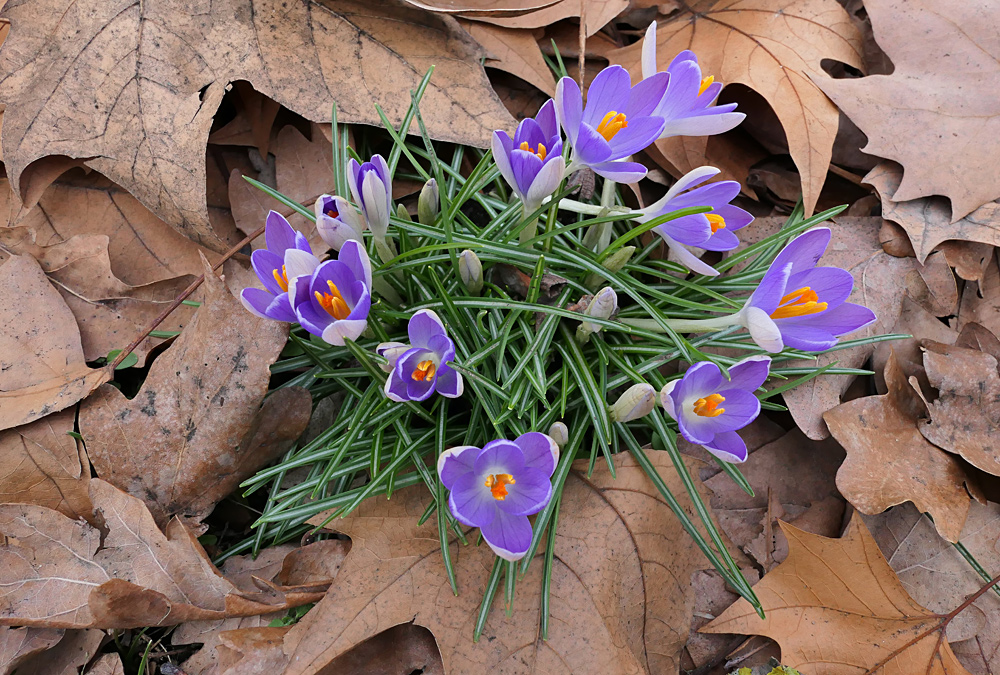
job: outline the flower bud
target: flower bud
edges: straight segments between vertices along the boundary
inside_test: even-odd
[[[317,231],[324,242],[333,249],[339,251],[348,240],[363,242],[362,234],[366,227],[364,220],[346,200],[341,197],[323,194],[317,199],[314,205]]]
[[[402,204],[398,204],[396,211],[396,217],[401,220],[408,221],[412,221],[412,220],[406,207]]]
[[[478,295],[483,287],[483,270],[481,261],[478,257],[472,250],[466,249],[461,252],[458,257],[458,268],[459,276],[471,295]]]
[[[621,271],[631,258],[637,248],[633,246],[626,246],[616,251],[609,257],[601,263],[603,267],[611,272],[617,272]],[[583,284],[589,288],[592,288],[605,281],[607,277],[592,273],[587,276]]]
[[[548,431],[548,434],[557,444],[560,448],[566,445],[569,439],[567,425],[560,421],[552,423]]]
[[[649,414],[655,406],[656,400],[656,392],[653,386],[646,383],[642,383],[634,385],[625,391],[611,408],[612,421],[623,423],[634,420]]]
[[[429,226],[433,224],[440,210],[440,202],[439,189],[435,179],[431,178],[425,184],[421,190],[418,200],[418,220],[421,224]]]

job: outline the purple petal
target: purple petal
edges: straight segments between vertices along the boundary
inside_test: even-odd
[[[750,213],[738,207],[728,204],[714,206],[714,212],[725,220],[726,227],[725,229],[731,232],[738,230],[753,222],[754,218]]]
[[[559,455],[559,449],[554,439],[547,435],[539,432],[527,432],[513,441],[522,450],[525,467],[536,469],[550,477],[554,471]]]
[[[543,164],[542,160],[534,153],[518,149],[514,149],[511,153],[510,160],[511,166],[516,182],[517,192],[520,194],[526,194],[531,186],[536,176],[541,169]]]
[[[513,140],[503,131],[498,130],[494,132],[492,143],[493,157],[496,164],[502,175],[506,181],[515,191],[519,191],[518,184],[510,162],[510,157],[513,147]]]
[[[718,408],[726,411],[716,417],[700,416],[693,412],[693,401],[686,399],[689,408],[684,413],[685,424],[689,434],[701,440],[695,441],[701,444],[717,433],[739,429],[744,427],[758,416],[760,409],[760,401],[752,393],[739,389],[728,389],[712,393],[719,393],[725,400],[719,404]]]
[[[640,117],[628,120],[628,126],[623,128],[615,134],[610,142],[612,153],[610,159],[618,159],[626,157],[646,148],[658,138],[664,123],[660,117]]]
[[[826,331],[835,336],[840,336],[857,330],[875,321],[876,317],[873,311],[866,307],[851,303],[844,303],[836,307],[812,316],[781,320],[778,325],[784,332],[789,327],[802,325],[820,329]]]
[[[262,289],[249,287],[242,290],[240,297],[241,302],[246,309],[260,318],[266,319],[271,318],[267,315],[266,311],[276,296]],[[294,314],[292,320],[294,322]]]
[[[549,98],[541,107],[535,117],[535,120],[545,137],[549,138],[558,135],[558,122],[555,111],[554,101]]]
[[[395,402],[402,402],[410,400],[408,397],[407,383],[394,368],[390,373],[383,386],[383,390],[387,398]]]
[[[295,231],[284,217],[280,214],[272,210],[267,215],[265,226],[265,238],[267,249],[273,253],[283,257],[285,250],[295,247]]]
[[[391,182],[391,178],[388,166],[384,158],[379,154],[375,154],[370,161],[374,166],[383,184],[389,186]]]
[[[644,117],[651,116],[665,94],[670,77],[666,72],[656,74],[641,81],[631,89],[627,105],[624,112],[629,120],[635,117]]]
[[[367,328],[367,320],[356,320],[346,319],[344,320],[335,320],[324,329],[321,336],[323,340],[332,345],[339,346],[344,346],[346,340],[349,339],[353,341],[357,340]]]
[[[464,391],[464,381],[461,374],[446,364],[442,364],[438,368],[436,375],[436,390],[439,394],[448,398],[456,398],[461,397]]]
[[[789,264],[792,264],[791,275],[797,275],[814,268],[824,253],[831,239],[831,229],[823,227],[810,230],[796,237],[785,246],[772,263],[771,267],[780,269]]]
[[[590,166],[609,160],[612,154],[612,150],[607,140],[589,125],[581,124],[577,131],[577,137],[573,145],[573,157],[581,163]]]
[[[747,306],[758,308],[769,315],[775,311],[784,295],[788,280],[792,270],[792,264],[788,263],[779,267],[772,263],[758,286],[751,295],[747,302]]]
[[[573,79],[568,77],[563,77],[558,82],[556,88],[555,106],[557,118],[567,137],[575,147],[577,141],[577,136],[581,125],[582,115],[582,95],[579,87]]]
[[[278,284],[274,276],[275,270],[281,270],[283,265],[283,260],[281,256],[269,250],[263,249],[259,249],[251,253],[251,264],[257,276],[265,287],[272,295],[276,295],[285,292]]]
[[[564,175],[565,163],[559,154],[560,150],[554,150],[554,156],[550,160],[545,162],[541,169],[536,175],[527,192],[523,197],[526,205],[533,210],[538,208],[546,198],[557,190]]]
[[[479,475],[475,473],[464,473],[455,479],[449,498],[449,506],[454,516],[463,524],[474,527],[480,527],[494,520],[499,514],[499,510],[489,488],[485,486]]]
[[[419,347],[414,347],[405,353],[398,359],[392,376],[399,379],[406,388],[406,394],[402,398],[412,401],[423,401],[430,397],[434,390],[434,377],[421,380],[414,380],[412,376],[419,363],[425,360],[431,359],[432,355],[429,350]],[[393,393],[399,395],[399,388],[392,388]]]
[[[524,457],[522,452],[516,444],[508,440],[500,439],[486,444],[476,461],[476,475],[486,476],[492,474],[503,473],[515,476],[524,468]]]
[[[721,460],[733,463],[740,463],[745,461],[748,455],[747,446],[740,436],[734,431],[729,431],[716,434],[714,439],[709,443],[703,444],[706,449]]]
[[[264,312],[267,317],[274,320],[292,323],[296,322],[297,318],[291,304],[290,299],[287,293],[283,293],[275,296],[270,304]]]
[[[428,349],[434,353],[443,364],[454,360],[455,354],[454,343],[446,334],[432,335],[428,341]]]
[[[454,484],[462,474],[474,473],[475,460],[481,449],[473,446],[458,446],[444,451],[438,459],[437,470],[442,482],[447,490],[452,490]]]
[[[520,559],[526,554],[532,538],[532,530],[528,517],[511,515],[497,509],[494,519],[486,525],[480,527],[484,539],[494,552],[500,557],[505,560],[511,561]]]
[[[710,241],[712,234],[711,225],[705,214],[694,214],[668,221],[656,228],[657,233],[661,231],[682,244],[704,248],[706,243]],[[673,210],[673,205],[669,205],[670,210]]]
[[[621,183],[630,183],[638,181],[645,177],[647,171],[645,166],[638,163],[619,160],[593,163],[589,165],[598,175],[613,181]]]
[[[582,121],[595,129],[609,111],[622,112],[628,103],[631,86],[631,79],[627,70],[617,64],[605,68],[597,74],[588,89],[586,106],[583,113]]]
[[[348,165],[347,178],[350,190],[354,199],[355,203],[360,205],[362,203],[359,180],[361,177],[361,166],[355,159],[351,158]]]
[[[426,309],[416,312],[410,319],[408,325],[408,334],[411,344],[415,347],[430,348],[430,339],[435,336],[440,336],[447,335],[443,323],[437,314],[431,310]]]
[[[507,487],[507,494],[505,498],[497,501],[497,505],[500,510],[508,514],[525,516],[537,513],[547,505],[552,496],[552,486],[548,476],[542,472],[536,469],[526,467],[513,478],[515,482]]]
[[[362,243],[355,241],[349,241],[344,244],[338,255],[338,261],[342,262],[352,271],[354,278],[363,281],[366,287],[370,289],[372,286],[372,273],[370,259]]]
[[[708,239],[699,247],[713,251],[727,251],[732,250],[738,247],[740,242],[736,234],[727,228],[723,229],[719,229],[710,235]]]
[[[781,326],[781,332],[783,341],[786,346],[805,351],[823,351],[836,345],[838,339],[828,331],[817,326],[802,323]]]
[[[721,372],[716,364],[708,361],[701,361],[691,366],[685,373],[678,390],[678,402],[692,398],[700,398],[717,392],[724,381]]]
[[[669,121],[682,117],[692,108],[696,100],[702,79],[701,70],[695,61],[680,61],[676,60],[668,67],[669,77],[669,82],[666,94],[657,108],[654,114]]]
[[[771,361],[769,357],[761,355],[746,358],[729,368],[730,381],[722,385],[728,389],[740,389],[751,392],[755,391],[767,380]]]
[[[706,136],[720,134],[737,127],[746,117],[745,113],[717,111],[720,107],[712,109],[712,114],[699,115],[682,118],[668,119],[659,137],[664,138],[674,136]]]
[[[789,277],[786,293],[791,293],[801,288],[807,287],[816,292],[819,302],[826,302],[831,308],[842,304],[849,296],[853,288],[853,277],[850,272],[837,267],[816,267],[804,273]]]

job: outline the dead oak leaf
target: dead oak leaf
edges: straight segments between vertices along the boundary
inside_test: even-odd
[[[349,517],[332,523],[352,538],[352,547],[330,593],[285,636],[284,650],[290,657],[287,675],[314,674],[358,643],[392,626],[411,622],[429,629],[437,640],[446,672],[564,673],[568,672],[665,673],[678,671],[678,651],[687,638],[693,600],[690,575],[707,564],[638,464],[628,455],[616,455],[617,480],[602,466],[588,480],[586,461],[576,463],[564,488],[554,552],[549,639],[543,642],[538,633],[542,559],[535,560],[517,586],[512,619],[504,614],[501,597],[496,600],[479,643],[473,643],[471,633],[494,557],[488,548],[453,544],[453,556],[460,594],[453,596],[439,551],[435,525],[416,525],[427,501],[426,490],[417,486],[394,494],[392,500],[368,499]],[[650,451],[649,458],[686,509],[692,509],[667,452]],[[690,469],[702,463],[688,459]]]
[[[6,638],[20,633],[28,642],[26,647],[33,643],[37,647],[37,641],[45,635],[55,634],[60,636],[55,643],[43,650],[27,654],[15,664],[5,664],[0,661],[0,672],[4,675],[78,675],[80,669],[90,662],[100,647],[106,636],[103,631],[91,629],[81,630],[62,630],[29,627],[16,629],[4,628]]]
[[[9,675],[25,661],[42,652],[56,645],[63,638],[65,631],[59,629],[24,627],[17,628],[4,626],[0,628],[0,674]]]
[[[555,80],[538,44],[531,31],[503,27],[480,22],[460,20],[460,24],[488,53],[487,66],[508,72],[532,84],[550,96],[555,96]]]
[[[23,425],[73,405],[111,377],[108,369],[91,369],[85,363],[80,334],[73,314],[59,293],[52,285],[37,262],[31,257],[13,255],[0,266],[0,385],[0,430]]]
[[[481,52],[451,18],[393,2],[340,1],[334,4],[307,0],[227,0],[209,3],[201,12],[179,11],[172,2],[129,0],[11,0],[2,11],[12,28],[0,54],[0,102],[6,104],[2,134],[5,161],[13,185],[34,160],[54,154],[85,159],[85,163],[124,187],[161,218],[198,243],[221,251],[226,247],[210,223],[205,194],[205,149],[214,116],[229,82],[244,80],[287,108],[317,122],[328,122],[335,101],[340,121],[381,125],[372,103],[380,104],[390,120],[399,125],[410,103],[409,94],[432,64],[437,68],[422,100],[423,117],[434,138],[485,147],[493,129],[511,127],[511,119],[493,92],[480,63]]]
[[[463,17],[493,24],[502,27],[522,29],[532,29],[545,27],[567,18],[580,17],[584,24],[585,34],[589,37],[597,33],[629,6],[628,0],[559,0],[558,2],[550,3],[536,10],[513,16],[492,15],[483,13],[460,13]]]
[[[870,139],[864,152],[896,161],[904,166],[903,179],[892,196],[897,203],[941,194],[951,199],[951,221],[957,221],[1000,196],[1000,183],[988,168],[995,164],[1000,134],[1000,106],[994,96],[986,95],[1000,75],[1000,42],[995,38],[1000,27],[1000,6],[972,0],[956,0],[945,4],[931,0],[868,0],[865,4],[878,43],[895,65],[893,74],[854,79],[817,79],[818,84]],[[929,251],[920,241],[923,256]]]
[[[829,80],[821,67],[821,60],[833,59],[862,69],[860,33],[837,0],[700,0],[687,5],[657,29],[657,55],[659,68],[664,69],[681,50],[690,49],[697,54],[703,72],[727,84],[738,83],[753,89],[770,104],[783,127],[791,156],[802,178],[803,199],[807,214],[813,211],[825,180],[839,123],[839,112],[812,80]],[[675,167],[687,169],[691,152],[690,139],[673,138],[657,143],[657,148]],[[625,66],[638,77],[641,45],[635,44],[610,55],[611,61]],[[701,140],[701,157],[708,141],[707,137]]]
[[[860,518],[853,518],[843,539],[830,539],[808,533],[786,524],[781,524],[790,546],[787,560],[762,578],[754,589],[763,606],[766,618],[761,619],[744,598],[739,600],[705,628],[705,632],[765,635],[779,642],[783,664],[801,671],[837,675],[857,675],[882,664],[879,672],[888,675],[968,675],[940,634],[947,625],[943,617],[927,610],[909,597]]]
[[[243,479],[282,452],[304,429],[310,413],[310,395],[298,387],[279,391],[259,411],[270,381],[270,367],[285,344],[288,326],[251,315],[205,264],[205,301],[177,340],[154,362],[138,394],[130,400],[114,387],[102,387],[81,406],[80,426],[91,459],[100,477],[146,501],[158,523],[165,523],[172,514],[180,513],[197,519],[203,517]],[[255,445],[249,432],[255,419],[265,419],[273,434],[281,437],[280,441]]]
[[[925,440],[918,428],[918,422],[925,412],[924,404],[910,385],[894,354],[890,354],[884,370],[888,394],[852,400],[826,412],[824,417],[834,437],[847,450],[847,457],[837,472],[837,485],[845,497],[863,514],[876,514],[905,501],[912,501],[921,512],[930,512],[941,535],[953,542],[958,540],[970,508],[970,497],[965,487],[967,476],[957,459]]]

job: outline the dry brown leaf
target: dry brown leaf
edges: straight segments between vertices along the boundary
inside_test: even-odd
[[[25,661],[37,654],[53,647],[63,638],[65,631],[58,629],[25,627],[15,628],[5,626],[0,628],[0,674],[9,675]]]
[[[81,406],[80,427],[98,475],[145,501],[160,524],[177,512],[200,520],[243,479],[282,452],[304,429],[310,414],[310,394],[296,387],[278,392],[260,407],[269,386],[270,368],[286,342],[287,325],[255,317],[247,312],[206,265],[205,301],[178,339],[154,362],[138,394],[130,400],[112,386],[102,387]],[[273,440],[256,444],[248,434],[257,416]]]
[[[847,458],[837,473],[837,485],[845,497],[862,513],[875,514],[910,500],[921,510],[931,513],[942,536],[952,541],[957,541],[970,508],[970,498],[965,486],[967,475],[957,460],[925,440],[918,428],[918,421],[925,413],[925,406],[908,382],[894,355],[890,355],[884,370],[888,394],[856,399],[828,411],[824,416],[833,435],[847,451]]]
[[[707,565],[697,548],[687,543],[682,528],[642,470],[628,455],[616,455],[617,480],[602,466],[587,480],[587,461],[575,464],[563,492],[553,568],[549,641],[541,641],[538,631],[541,560],[536,560],[518,585],[512,618],[507,618],[497,599],[479,643],[472,643],[472,629],[494,556],[487,548],[454,544],[452,555],[460,591],[456,598],[451,592],[433,523],[416,524],[428,501],[425,488],[415,487],[394,493],[392,500],[369,499],[345,519],[332,522],[353,540],[337,582],[323,600],[286,635],[283,649],[291,658],[286,674],[318,673],[337,656],[388,627],[411,622],[429,629],[437,640],[446,672],[483,672],[498,668],[511,673],[603,672],[608,673],[677,672],[677,652],[686,639],[692,604],[691,573]],[[667,452],[649,451],[650,459],[678,498],[691,509]],[[687,460],[695,469],[701,462]]]
[[[789,542],[789,559],[767,574],[754,588],[767,616],[762,620],[743,598],[702,630],[707,632],[766,635],[780,643],[783,664],[804,672],[828,675],[858,675],[889,659],[879,672],[889,675],[969,675],[941,637],[943,619],[910,599],[860,518],[855,517],[842,539],[828,539],[785,524],[781,526]]]
[[[124,666],[119,655],[116,653],[102,655],[87,672],[87,675],[125,675]]]
[[[975,350],[929,342],[925,344],[924,363],[930,384],[938,390],[938,397],[928,405],[931,419],[920,424],[920,431],[926,439],[946,450],[960,455],[976,467],[994,475],[1000,475],[1000,452],[995,442],[1000,434],[1000,376],[997,369],[997,359],[991,355]]]
[[[981,279],[975,284],[966,284],[962,297],[958,313],[957,328],[962,329],[966,325],[972,323],[980,324],[995,334],[1000,333],[1000,271],[995,256],[991,255],[989,263],[986,268]]]
[[[43,631],[48,632],[56,632],[62,636],[58,643],[47,649],[31,656],[20,663],[14,675],[77,675],[82,667],[89,662],[100,647],[105,637],[105,632],[98,630],[81,630],[53,631],[53,629],[28,628],[19,630],[34,631],[36,635]],[[4,675],[10,671],[3,670]]]
[[[944,5],[934,0],[866,0],[865,5],[877,42],[896,67],[892,74],[853,79],[816,78],[821,87],[870,139],[864,152],[897,161],[906,169],[901,183],[891,197],[900,202],[942,194],[950,199],[952,207],[951,219],[957,221],[1000,196],[1000,185],[992,172],[983,170],[995,163],[1000,133],[1000,110],[992,98],[983,96],[981,92],[1000,76],[1000,43],[995,39],[1000,26],[1000,9],[995,4],[968,0],[955,0]],[[921,241],[917,251],[921,258],[929,251]]]
[[[531,29],[544,27],[568,18],[582,17],[585,25],[585,32],[588,37],[593,35],[602,29],[620,13],[628,7],[628,0],[561,0],[555,3],[534,11],[517,16],[494,16],[483,14],[463,14],[468,18],[490,23],[504,27],[522,29]]]
[[[894,162],[886,161],[881,163],[865,176],[863,181],[876,189],[882,201],[883,217],[902,226],[909,236],[918,260],[922,261],[937,247],[945,241],[954,240],[978,242],[992,246],[1000,244],[1000,203],[992,201],[979,205],[972,211],[958,218],[953,218],[952,209],[944,197],[932,196],[904,199],[899,193],[904,174],[903,167]],[[934,165],[940,160],[935,156]],[[980,182],[965,180],[972,183]]]
[[[959,299],[957,281],[944,252],[936,251],[927,257],[923,264],[918,263],[913,271],[908,273],[903,281],[906,286],[907,295],[936,316],[945,317],[957,314]]]
[[[9,538],[0,549],[0,621],[18,625],[65,628],[120,628],[175,624],[190,621],[262,614],[318,600],[324,592],[325,584],[303,587],[266,586],[267,590],[250,593],[239,590],[216,570],[193,535],[175,518],[162,533],[141,501],[96,478],[91,481],[91,498],[107,534],[81,521],[72,520],[48,508],[21,504],[0,504],[0,531]]]
[[[897,365],[904,375],[904,380],[914,376],[919,383],[921,392],[930,387],[923,364],[923,355],[921,344],[925,339],[947,344],[954,344],[957,340],[960,334],[908,297],[903,297],[901,313],[891,333],[915,336],[908,338],[879,343],[872,356],[871,369],[875,371],[876,386],[879,393],[886,393],[884,371],[890,354],[894,352]]]
[[[90,519],[92,510],[89,495],[90,465],[81,443],[68,434],[74,430],[75,410],[69,409],[45,417],[30,424],[0,432],[0,496],[0,503],[26,503],[48,507],[75,519],[83,518]]]
[[[6,327],[0,333],[0,430],[23,425],[73,405],[111,377],[109,369],[91,369],[86,365],[79,332],[74,316],[57,290],[52,286],[35,259],[25,256],[11,256],[0,268],[0,325]]]
[[[517,15],[538,10],[554,4],[560,0],[498,0],[406,0],[406,2],[417,7],[437,12],[467,15]]]
[[[485,147],[493,129],[510,127],[511,120],[492,90],[480,64],[481,52],[451,18],[400,4],[342,0],[334,5],[298,0],[278,4],[269,0],[233,0],[211,3],[198,15],[178,10],[171,3],[130,0],[24,0],[7,4],[2,15],[11,21],[11,32],[0,53],[0,71],[9,74],[0,84],[0,102],[7,105],[2,133],[6,166],[14,185],[33,160],[54,154],[86,159],[86,164],[120,184],[163,219],[195,241],[220,251],[227,247],[210,223],[205,197],[205,148],[213,119],[229,81],[246,80],[263,94],[311,120],[328,123],[335,100],[341,122],[381,124],[372,103],[380,104],[389,118],[399,125],[410,102],[409,93],[432,64],[437,68],[422,100],[423,117],[433,138]]]
[[[532,84],[550,96],[555,95],[555,79],[551,70],[545,62],[540,48],[531,31],[508,28],[480,22],[460,20],[460,24],[488,53],[486,65],[512,74]]]
[[[839,124],[839,112],[812,80],[830,80],[821,67],[821,60],[832,59],[862,69],[860,33],[837,0],[700,0],[690,4],[658,28],[657,58],[660,68],[664,70],[676,54],[688,48],[696,53],[704,73],[727,84],[738,83],[753,89],[770,104],[784,129],[790,153],[802,177],[803,199],[807,215],[814,209],[826,177]],[[706,139],[675,139],[657,142],[657,148],[677,170],[686,171],[704,163]],[[639,72],[641,45],[635,44],[611,55],[612,62],[626,66],[635,77]],[[734,177],[742,181],[745,173]]]

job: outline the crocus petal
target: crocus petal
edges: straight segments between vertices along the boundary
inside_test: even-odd
[[[631,87],[631,79],[627,70],[616,64],[600,70],[588,88],[586,106],[583,113],[582,122],[596,128],[608,111],[615,110],[616,106],[621,106],[628,101],[629,94]]]
[[[682,400],[700,398],[716,392],[724,384],[724,379],[718,366],[710,361],[701,361],[694,364],[685,372],[680,389],[678,391],[678,397]]]
[[[267,309],[276,296],[262,289],[249,287],[242,290],[240,297],[242,305],[249,311],[260,318],[267,319],[271,318],[266,313]],[[295,320],[293,315],[292,321]]]
[[[377,154],[372,156],[370,161],[375,168],[381,180],[386,187],[390,186],[391,178],[386,160],[379,154]],[[387,190],[386,199],[386,205],[388,208],[391,197]]]
[[[712,429],[714,433],[719,433],[739,429],[747,425],[758,416],[761,408],[759,399],[753,393],[740,389],[722,389],[719,393],[725,400],[718,406],[726,411],[717,417],[705,417],[695,416],[705,421]]]
[[[664,198],[648,208],[651,213],[660,210],[652,208],[661,202],[666,203],[684,191],[694,188],[720,173],[720,169],[710,166],[701,166],[690,171],[680,178],[668,191]]]
[[[280,255],[266,249],[259,249],[251,253],[251,264],[256,274],[264,286],[272,295],[276,295],[286,291],[278,285],[274,274],[275,270],[280,270],[283,264],[283,260]]]
[[[622,129],[613,137],[609,143],[612,149],[612,155],[607,159],[618,159],[626,157],[646,148],[657,139],[664,123],[661,117],[640,117],[628,121],[628,126]]]
[[[267,317],[274,320],[292,323],[296,322],[297,317],[291,304],[289,294],[283,293],[274,297],[264,313]]]
[[[774,320],[763,310],[757,307],[747,306],[741,311],[744,324],[748,330],[754,342],[760,347],[771,353],[778,353],[783,349],[784,345],[782,334]]]
[[[404,402],[408,400],[407,393],[406,382],[401,378],[394,368],[390,373],[383,385],[383,391],[387,398],[395,402]]]
[[[562,157],[555,157],[551,161],[545,162],[535,177],[524,197],[525,205],[532,211],[536,210],[542,203],[544,199],[555,192],[563,178],[565,167]]]
[[[439,394],[448,398],[457,398],[461,397],[464,391],[464,381],[462,375],[452,368],[443,363],[438,369],[436,376],[436,389]]]
[[[651,116],[665,94],[669,80],[669,74],[662,72],[645,78],[633,87],[629,94],[628,103],[624,111],[631,127],[633,118],[646,117]]]
[[[497,507],[502,511],[508,514],[525,516],[537,513],[547,505],[552,496],[552,486],[548,475],[536,469],[525,467],[515,477],[515,482],[507,487],[507,496],[502,500],[497,500]]]
[[[730,381],[721,385],[728,389],[741,389],[752,392],[759,388],[767,379],[771,362],[770,356],[755,355],[741,361],[729,368]]]
[[[295,248],[285,250],[284,261],[284,266],[290,289],[292,282],[300,277],[311,275],[320,263],[319,259],[311,253]]]
[[[812,229],[796,237],[785,246],[778,254],[772,263],[771,268],[781,268],[791,263],[792,267],[790,274],[793,276],[814,268],[829,244],[832,235],[830,228],[823,227]]]
[[[662,406],[666,411],[670,417],[676,420],[678,414],[676,410],[675,398],[674,397],[677,385],[682,381],[679,379],[668,381],[661,390],[660,395],[660,402]]]
[[[280,214],[273,210],[268,213],[265,224],[265,241],[268,250],[281,256],[287,249],[295,247],[295,231],[284,217]]]
[[[321,214],[317,216],[316,225],[318,233],[324,242],[333,249],[339,251],[347,241],[362,241],[362,236],[360,231],[344,220]]]
[[[558,120],[570,142],[575,146],[577,142],[577,135],[582,118],[582,95],[579,87],[573,79],[568,77],[563,77],[557,82],[555,101],[555,111]]]
[[[737,236],[729,228],[716,230],[700,247],[712,251],[728,251],[737,248],[740,242]]]
[[[465,473],[455,478],[449,498],[449,506],[453,514],[462,524],[475,527],[481,527],[495,519],[499,513],[496,502],[489,490],[475,473]]]
[[[366,250],[361,242],[355,241],[349,241],[342,247],[338,256],[338,260],[346,265],[351,271],[356,279],[362,280],[369,290],[372,286],[372,273],[370,259]]]
[[[389,221],[389,215],[387,196],[387,186],[379,177],[377,172],[369,171],[364,177],[362,186],[363,204],[370,229],[379,237],[385,237]]]
[[[511,153],[510,159],[511,165],[517,184],[516,190],[519,194],[526,195],[535,177],[541,169],[543,165],[543,161],[535,154],[524,150],[514,149]]]
[[[494,519],[489,523],[480,527],[484,539],[493,551],[503,560],[514,561],[523,558],[529,548],[532,537],[532,530],[528,517],[511,515],[497,509]]]
[[[800,288],[808,287],[815,291],[820,302],[826,302],[830,308],[840,305],[848,298],[853,288],[854,281],[851,273],[843,269],[835,267],[817,267],[800,274],[791,276],[787,282],[786,293],[790,293]]]
[[[647,29],[643,38],[641,54],[641,70],[643,78],[648,78],[657,73],[656,52],[656,21],[654,20]]]
[[[376,353],[385,358],[388,363],[380,366],[386,372],[391,372],[394,368],[397,361],[404,353],[410,349],[410,345],[399,342],[385,342],[379,344],[376,348]]]
[[[590,168],[599,175],[610,180],[621,183],[632,183],[641,180],[647,173],[646,167],[641,164],[634,162],[617,160],[598,162],[590,165]]]
[[[547,435],[539,432],[527,432],[513,441],[522,450],[525,467],[535,469],[542,472],[548,477],[552,475],[559,457],[559,448],[554,439]]]
[[[768,269],[758,286],[751,295],[746,304],[760,309],[768,315],[774,312],[786,292],[787,284],[792,268],[792,263],[788,263],[781,267],[776,267],[773,263]]]
[[[709,265],[705,263],[697,256],[671,237],[658,228],[657,232],[670,248],[677,260],[691,271],[706,276],[716,276],[720,273]]]
[[[445,330],[443,322],[437,314],[433,311],[428,309],[417,311],[410,319],[408,325],[408,334],[411,344],[415,347],[429,348],[431,338],[435,336],[445,335]]]
[[[589,125],[581,124],[578,128],[577,137],[573,145],[573,152],[572,156],[577,163],[590,166],[610,160],[612,156],[612,149],[607,140]]]
[[[523,454],[519,447],[511,441],[504,439],[499,439],[486,444],[476,461],[476,475],[484,475],[500,473],[505,473],[515,476],[524,468],[524,459]]]
[[[838,340],[832,333],[820,327],[806,324],[783,326],[782,336],[785,346],[806,351],[823,351],[834,347]]]
[[[554,101],[550,98],[540,108],[534,119],[543,134],[547,139],[557,135],[559,127],[555,109]]]
[[[347,179],[349,188],[356,203],[360,204],[362,200],[362,196],[359,188],[358,179],[360,172],[361,166],[355,159],[351,158],[348,163]]]
[[[492,139],[492,143],[493,159],[502,175],[511,188],[520,193],[520,191],[510,160],[510,155],[513,149],[513,142],[505,132],[499,130],[494,132]]]
[[[473,473],[476,459],[481,449],[474,446],[458,446],[445,450],[439,457],[437,463],[437,471],[446,489],[452,490],[455,483],[462,474]]]
[[[747,446],[741,437],[734,431],[717,433],[710,443],[702,444],[706,449],[721,460],[732,463],[741,463],[747,460],[748,453]]]
[[[321,336],[327,343],[337,346],[344,346],[346,339],[357,340],[367,327],[367,320],[353,320],[348,319],[344,320],[335,321],[325,328]]]
[[[660,139],[676,136],[704,136],[720,134],[735,128],[745,119],[746,114],[738,112],[724,112],[719,114],[701,115],[678,119],[668,120],[660,134]]]
[[[792,326],[799,325],[807,325],[819,328],[830,333],[835,336],[840,336],[852,332],[870,324],[876,320],[876,316],[873,311],[866,307],[851,303],[843,303],[843,304],[811,317],[800,317],[798,321],[794,319],[783,320],[781,326],[784,331],[786,323]],[[809,322],[804,319],[811,319]]]

